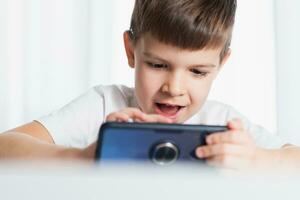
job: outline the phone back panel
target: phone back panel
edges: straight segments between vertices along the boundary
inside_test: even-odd
[[[138,123],[117,123],[107,123],[103,124],[100,130],[97,150],[95,158],[101,162],[110,161],[124,161],[129,162],[142,161],[146,163],[152,163],[150,156],[151,150],[157,144],[169,142],[177,146],[179,151],[177,161],[198,161],[200,160],[195,158],[194,152],[197,147],[205,144],[205,137],[210,134],[216,132],[221,132],[227,130],[227,128],[222,126],[189,125],[175,124],[160,124]]]

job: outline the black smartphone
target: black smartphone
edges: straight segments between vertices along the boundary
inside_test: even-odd
[[[185,162],[194,163],[204,161],[195,157],[195,150],[198,146],[205,145],[205,137],[210,134],[217,132],[222,132],[227,130],[226,126],[191,125],[177,124],[145,123],[138,123],[109,122],[102,124],[100,129],[96,152],[96,160],[101,165],[105,163],[117,162],[130,163],[138,163],[152,164],[166,166]]]

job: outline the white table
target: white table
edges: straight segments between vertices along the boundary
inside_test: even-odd
[[[231,200],[248,200],[266,199],[264,200],[300,199],[300,176],[270,175],[261,175],[257,174],[253,175],[239,174],[220,174],[200,169],[179,168],[177,169],[150,169],[141,167],[135,168],[122,168],[107,170],[100,170],[96,167],[87,166],[76,163],[65,163],[61,164],[53,163],[33,163],[29,164],[19,163],[0,163],[0,200],[47,200],[66,199],[70,200],[111,199],[125,200],[158,199],[165,199],[180,200],[184,199]]]

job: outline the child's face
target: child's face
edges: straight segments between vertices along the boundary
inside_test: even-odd
[[[129,65],[135,69],[135,91],[138,103],[143,112],[150,114],[159,114],[167,117],[173,119],[174,123],[182,123],[199,111],[207,97],[212,84],[222,65],[228,56],[226,56],[220,64],[220,55],[221,47],[217,49],[213,49],[197,50],[193,51],[185,50],[159,42],[149,34],[145,34],[133,47],[128,36],[125,32],[124,37],[125,46]]]

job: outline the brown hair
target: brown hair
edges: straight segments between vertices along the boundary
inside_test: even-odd
[[[208,48],[216,48],[224,45],[223,49],[220,56],[222,58],[228,50],[231,42],[232,30],[234,22],[236,7],[236,0],[136,0],[131,20],[130,31],[132,39],[134,43],[145,33],[149,33],[161,42],[175,46],[184,49],[194,50]]]

